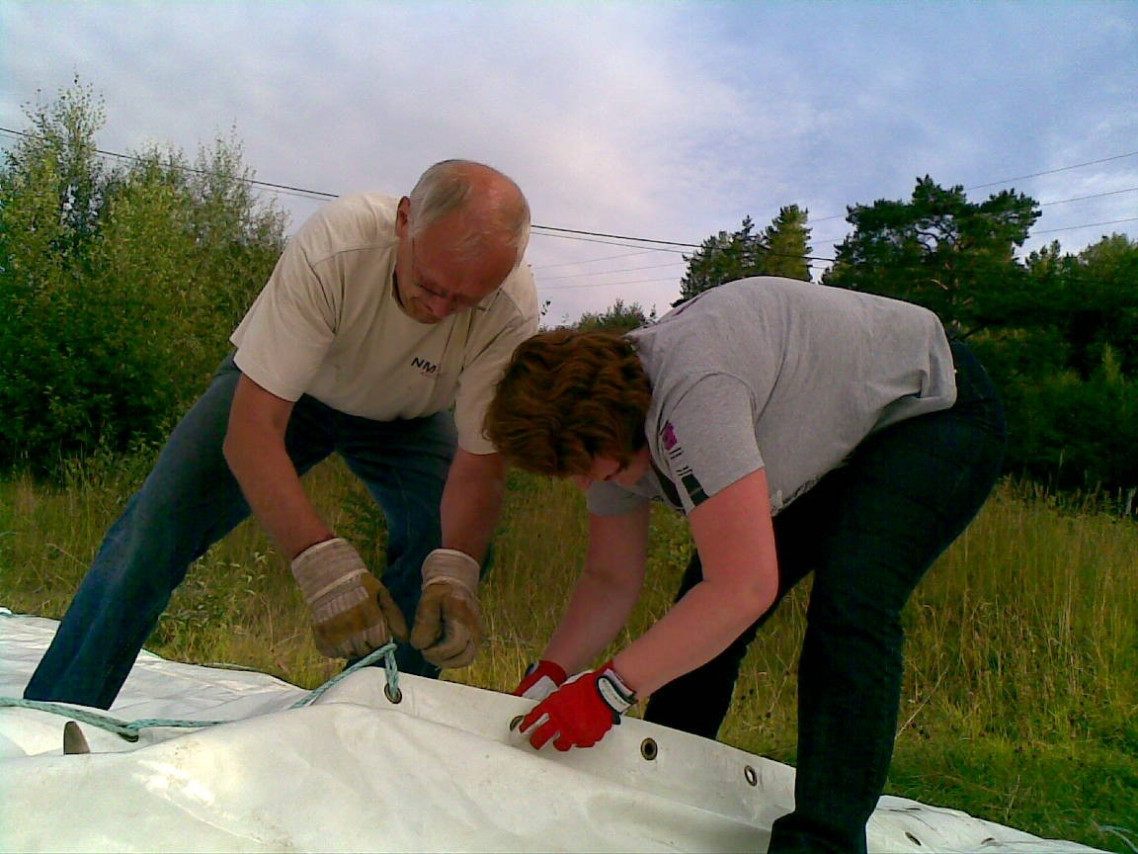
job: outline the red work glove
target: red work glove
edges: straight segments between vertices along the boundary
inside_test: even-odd
[[[635,693],[626,686],[609,661],[599,669],[582,673],[572,678],[536,706],[522,721],[521,731],[528,734],[532,746],[539,749],[553,738],[556,750],[567,751],[573,747],[590,747],[599,742],[613,725],[619,723],[621,714],[636,701]]]
[[[522,681],[513,692],[514,695],[540,701],[547,697],[566,681],[568,674],[562,667],[554,662],[546,660],[540,660],[528,668]]]

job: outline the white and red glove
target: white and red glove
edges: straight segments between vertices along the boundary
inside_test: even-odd
[[[311,612],[315,644],[321,653],[329,658],[350,658],[364,656],[394,639],[406,640],[407,632],[404,616],[386,589],[369,571],[357,551],[346,540],[333,538],[308,547],[291,561],[291,570],[304,595]]]
[[[475,656],[482,636],[480,604],[477,595],[480,572],[479,564],[474,558],[458,550],[440,548],[432,551],[422,565],[423,587],[410,638],[411,645],[420,650],[426,660],[442,668],[455,668],[469,665]]]
[[[552,739],[555,749],[566,752],[573,747],[589,748],[599,742],[612,727],[620,722],[620,717],[637,699],[635,693],[623,681],[609,662],[596,670],[584,672],[573,677],[533,708],[522,720],[520,730],[527,735],[533,747],[539,749]]]
[[[546,660],[540,660],[529,667],[520,683],[513,692],[514,695],[538,701],[543,700],[555,691],[567,680],[568,674],[559,664]]]

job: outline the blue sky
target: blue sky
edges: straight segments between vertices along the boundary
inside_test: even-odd
[[[402,195],[431,161],[454,156],[485,160],[512,175],[527,191],[538,225],[695,244],[720,229],[734,230],[748,214],[763,228],[783,205],[796,203],[810,211],[814,254],[826,258],[846,232],[845,205],[908,198],[918,175],[967,188],[975,201],[1006,188],[1027,192],[1045,205],[1028,248],[1056,240],[1073,252],[1111,232],[1138,234],[1138,2],[918,2],[681,2],[264,2],[26,2],[0,2],[0,128],[27,130],[24,105],[53,99],[77,75],[105,100],[106,122],[96,141],[106,151],[128,152],[157,141],[191,153],[233,130],[259,180],[337,195],[372,189]],[[683,248],[537,233],[528,253],[552,322],[607,308],[618,298],[663,311],[678,296]],[[321,202],[285,193],[277,197],[297,225]]]

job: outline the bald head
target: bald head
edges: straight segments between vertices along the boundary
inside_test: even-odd
[[[460,239],[452,248],[470,258],[489,249],[511,248],[515,256],[515,265],[521,261],[528,242],[530,223],[530,210],[524,195],[514,181],[499,171],[481,163],[464,160],[446,160],[431,166],[419,179],[410,195],[410,234],[414,238],[432,225],[451,218],[459,225]]]

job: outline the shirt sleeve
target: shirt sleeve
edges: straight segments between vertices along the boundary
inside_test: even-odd
[[[496,449],[484,434],[484,419],[496,387],[516,347],[536,333],[539,320],[532,276],[527,267],[521,267],[513,275],[523,277],[518,284],[526,299],[517,303],[510,309],[511,315],[497,332],[483,345],[476,343],[462,370],[455,402],[455,418],[459,445],[468,452],[481,455],[495,453]],[[508,293],[502,293],[503,298],[513,299]]]
[[[664,402],[654,435],[648,439],[658,455],[657,462],[662,474],[676,487],[684,513],[689,513],[697,506],[730,485],[764,466],[756,436],[754,404],[747,386],[738,378],[725,374],[712,374],[700,378],[685,389],[673,403]]]
[[[286,400],[295,401],[306,391],[319,370],[335,335],[341,295],[312,268],[304,251],[301,234],[296,236],[286,247],[268,282],[231,338],[238,349],[235,359],[237,366],[252,380],[273,394]]]
[[[591,484],[586,493],[586,503],[589,513],[600,516],[615,516],[630,513],[649,503],[650,499],[611,483],[600,482]]]

